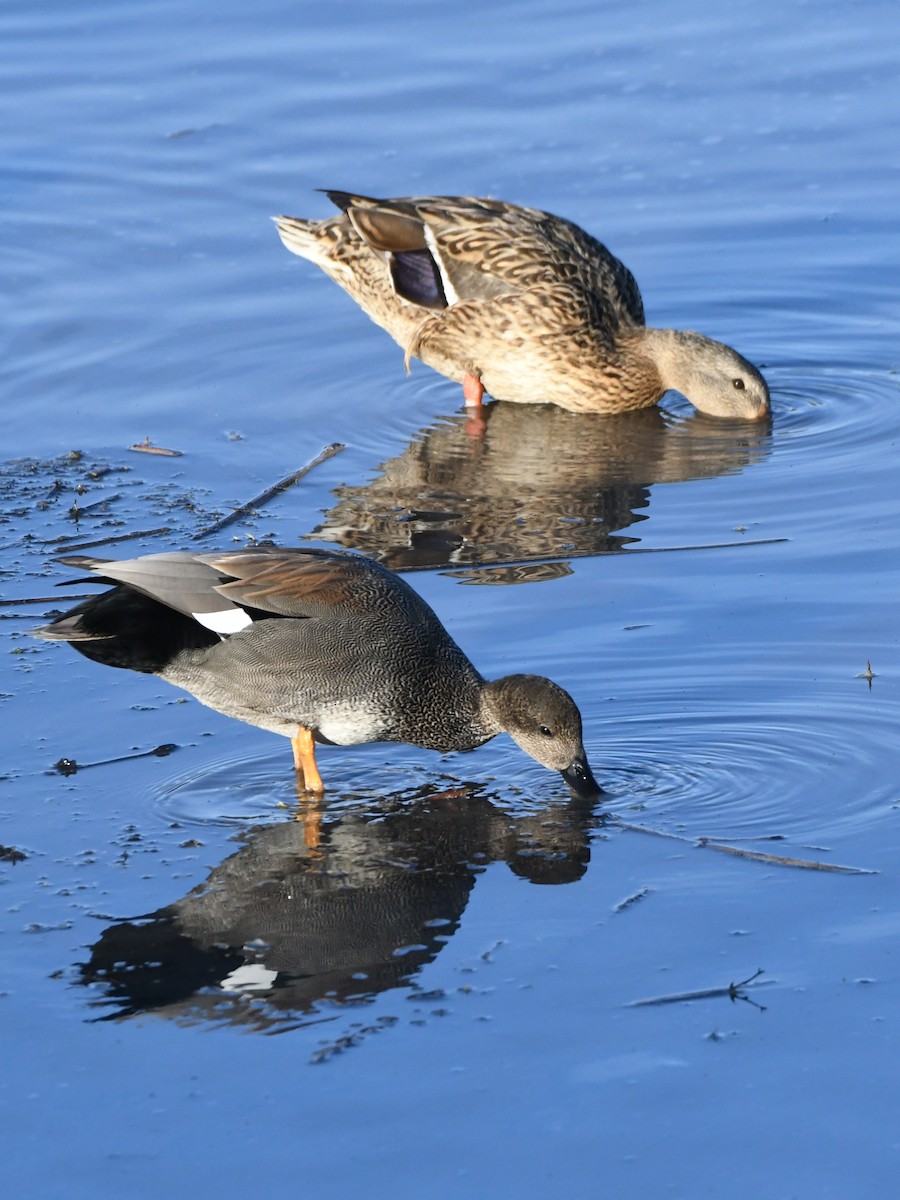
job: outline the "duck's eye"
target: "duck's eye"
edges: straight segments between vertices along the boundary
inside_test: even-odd
[[[554,735],[552,730],[547,726],[543,724],[539,726],[539,731],[543,736],[548,737],[553,737]]]
[[[745,390],[745,383],[743,379],[739,377],[732,379],[733,387],[737,390]]]

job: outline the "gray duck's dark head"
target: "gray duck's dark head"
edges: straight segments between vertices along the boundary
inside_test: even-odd
[[[521,749],[543,766],[559,772],[577,797],[589,800],[597,799],[602,790],[593,777],[583,745],[581,714],[574,701],[567,692],[549,679],[537,675],[516,674],[485,684],[484,697],[489,714],[499,728],[509,734]]]

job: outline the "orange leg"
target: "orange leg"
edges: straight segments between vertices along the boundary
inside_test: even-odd
[[[324,792],[324,786],[315,761],[314,744],[313,737],[309,729],[301,725],[291,740],[294,758],[294,763],[298,776],[298,781],[306,791],[320,794]]]
[[[321,846],[321,829],[322,821],[321,796],[312,793],[301,786],[298,774],[298,802],[295,814],[295,820],[304,824],[304,840],[307,850],[311,852],[318,852]],[[310,857],[321,857],[321,855],[311,853]]]
[[[485,390],[480,378],[476,375],[470,372],[466,372],[462,382],[465,405],[469,407],[479,408],[483,403],[483,399]]]

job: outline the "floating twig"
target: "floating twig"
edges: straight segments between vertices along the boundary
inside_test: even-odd
[[[313,459],[307,464],[218,520],[195,534],[193,540],[199,540],[219,531],[257,509],[275,497],[296,484],[314,469],[346,448],[345,444],[336,442],[328,445]]]
[[[109,474],[114,473],[126,473],[130,471],[130,467],[123,465],[110,465],[96,466],[91,468],[86,472],[87,478],[93,481],[99,480]]]
[[[176,457],[182,456],[182,451],[155,446],[151,443],[148,436],[143,442],[135,444],[129,447],[130,451],[152,454],[161,456]]]
[[[77,498],[69,508],[67,515],[77,521],[83,516],[108,513],[112,504],[121,499],[121,494],[114,495],[102,498],[90,504],[84,505],[79,504]]]
[[[643,1007],[688,1002],[696,1000],[726,997],[733,1001],[740,999],[752,1003],[742,990],[753,984],[764,973],[762,969],[758,969],[746,979],[737,983],[731,982],[727,986],[665,995],[637,1000],[629,1003],[626,1007]]]
[[[870,659],[867,659],[867,665],[865,671],[857,675],[858,678],[867,680],[869,689],[870,691],[872,687],[872,682],[876,675],[872,670]]]

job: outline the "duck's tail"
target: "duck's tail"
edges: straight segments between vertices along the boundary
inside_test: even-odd
[[[159,673],[184,649],[197,649],[218,643],[219,638],[190,617],[172,610],[159,602],[124,585],[120,585],[83,602],[49,624],[29,631],[34,636],[49,641],[66,641],[87,658],[108,666],[128,669],[144,673]]]
[[[285,247],[291,252],[314,262],[319,262],[324,258],[321,234],[322,221],[310,220],[281,215],[273,217],[279,235]]]

